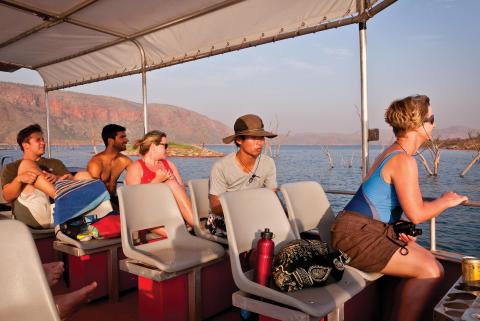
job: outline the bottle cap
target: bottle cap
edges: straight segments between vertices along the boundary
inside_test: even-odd
[[[273,237],[273,233],[268,229],[270,228],[264,228],[266,229],[262,232],[261,233],[261,237],[265,239],[272,239]]]

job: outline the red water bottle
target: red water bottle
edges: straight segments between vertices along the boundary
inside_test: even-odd
[[[268,229],[270,228],[266,228],[261,234],[261,239],[257,243],[257,251],[256,274],[256,282],[265,286],[268,286],[268,283],[271,273],[274,251],[274,242],[272,241],[273,233]]]

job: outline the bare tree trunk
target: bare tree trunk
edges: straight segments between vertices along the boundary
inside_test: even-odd
[[[422,154],[419,153],[418,156],[419,156],[422,163],[425,169],[430,176],[433,176],[433,173],[430,168],[425,158]]]
[[[461,173],[460,176],[463,177],[466,175],[466,174],[476,162],[480,161],[480,149],[477,154],[472,160]]]
[[[352,152],[351,158],[349,163],[348,166],[349,168],[353,167],[354,152]]]
[[[430,176],[438,176],[438,173],[441,156],[440,147],[441,145],[437,143],[433,140],[430,140],[430,144],[432,145],[427,147],[431,155],[432,159],[433,172],[430,168],[427,161],[424,156],[420,153],[416,154],[420,157],[420,159],[426,170]]]
[[[326,147],[322,145],[321,146],[322,150],[325,154],[329,162],[329,164],[330,168],[334,168],[334,164],[333,160],[331,156],[331,154],[328,149],[328,146]]]
[[[264,153],[268,155],[273,158],[274,158],[274,155],[272,154],[272,150],[270,142],[266,140],[265,143]]]

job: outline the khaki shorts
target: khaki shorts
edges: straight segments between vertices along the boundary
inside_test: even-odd
[[[398,240],[391,225],[382,222],[351,211],[342,211],[337,217],[331,229],[332,237],[332,244],[333,248],[338,249],[348,254],[352,259],[349,265],[366,272],[380,272],[387,264],[395,252],[405,244],[402,241]]]

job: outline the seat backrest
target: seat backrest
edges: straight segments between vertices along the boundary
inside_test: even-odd
[[[2,289],[2,298],[0,301],[0,320],[18,321],[31,320],[54,321],[59,321],[60,319],[49,287],[43,269],[36,247],[29,230],[26,225],[18,221],[10,220],[0,220],[0,262],[2,262],[2,267],[0,275],[0,282]]]
[[[261,233],[265,228],[269,228],[274,235],[275,249],[278,251],[284,243],[288,242],[296,238],[279,200],[275,193],[271,189],[262,188],[223,193],[220,197],[220,200],[225,218],[228,237],[229,249],[233,251],[231,260],[238,258],[238,254],[251,249],[255,247]]]
[[[170,239],[174,239],[178,233],[184,234],[188,234],[181,214],[175,199],[169,187],[165,184],[160,183],[158,184],[146,184],[123,186],[117,189],[119,199],[121,222],[122,245],[124,249],[133,248],[133,240],[132,233],[135,232],[164,225]]]
[[[192,201],[193,219],[195,232],[198,234],[200,233],[200,220],[203,218],[207,218],[209,213],[210,208],[209,203],[209,179],[193,179],[188,182],[188,186],[191,200]]]
[[[318,228],[322,240],[326,242],[330,245],[330,228],[335,219],[335,214],[331,208],[330,203],[323,189],[319,183],[312,181],[306,181],[302,182],[298,182],[283,184],[280,189],[284,197],[290,221],[297,237],[300,237],[299,233],[313,229]]]

